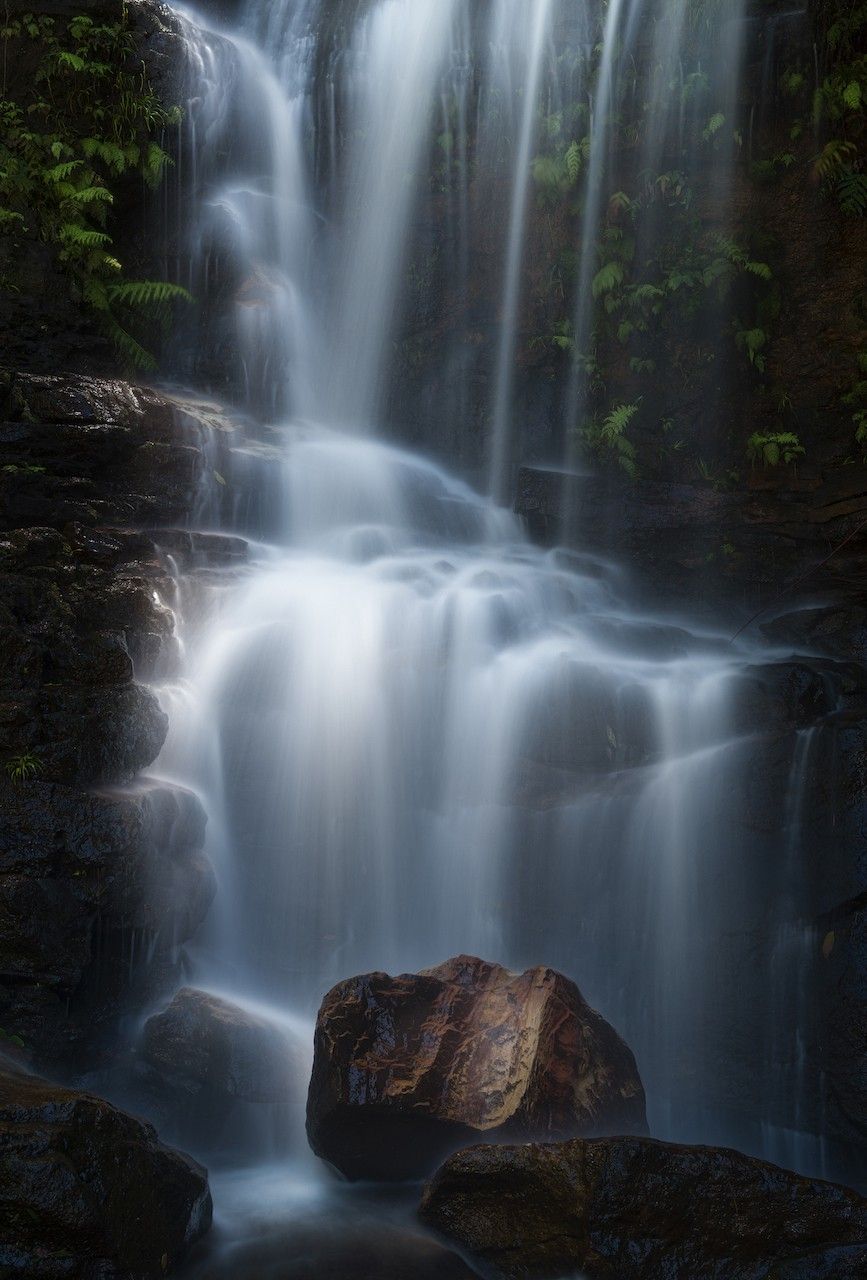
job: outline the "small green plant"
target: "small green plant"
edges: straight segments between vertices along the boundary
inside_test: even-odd
[[[636,448],[626,433],[640,409],[640,400],[634,402],[621,404],[613,408],[601,422],[594,420],[585,427],[583,434],[589,446],[596,452],[608,452],[632,479],[637,475]]]
[[[766,358],[763,351],[768,341],[768,334],[761,328],[756,327],[748,330],[738,330],[736,334],[736,341],[738,348],[746,352],[750,363],[759,373],[764,373],[766,366]]]
[[[5,770],[10,781],[16,786],[22,786],[28,782],[32,781],[44,770],[44,764],[34,753],[25,753],[18,756],[9,758],[5,762]]]
[[[775,468],[782,464],[788,466],[795,465],[800,457],[804,456],[806,451],[796,434],[789,432],[757,432],[752,435],[747,444],[747,456],[754,465],[760,463],[765,467]]]

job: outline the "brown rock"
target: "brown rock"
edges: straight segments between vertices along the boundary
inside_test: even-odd
[[[547,1145],[475,1147],[452,1156],[427,1186],[420,1210],[423,1221],[466,1250],[487,1275],[498,1280],[555,1280],[580,1273],[589,1280],[809,1280],[857,1280],[867,1274],[867,1203],[856,1192],[833,1184],[810,1180],[733,1151],[701,1147],[682,1147],[634,1137]]]
[[[324,999],[317,1023],[313,1072],[308,1099],[308,1136],[314,1151],[351,1178],[399,1179],[422,1176],[448,1151],[484,1135],[490,1141],[622,1132],[646,1132],[644,1092],[631,1051],[602,1017],[587,1005],[574,982],[542,966],[519,975],[472,957],[459,957],[429,971],[394,978],[378,972],[339,983]]]

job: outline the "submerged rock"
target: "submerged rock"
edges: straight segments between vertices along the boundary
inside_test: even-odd
[[[210,1227],[212,1208],[206,1171],[190,1158],[161,1144],[153,1128],[136,1120],[97,1097],[62,1088],[20,1073],[2,1072],[0,1084],[0,1273],[28,1280],[66,1280],[147,1280],[164,1275]]]
[[[197,1096],[207,1094],[261,1103],[285,1103],[294,1090],[298,1064],[292,1045],[278,1027],[235,1004],[203,991],[187,987],[177,993],[167,1009],[149,1019],[144,1028],[142,1055],[146,1062],[164,1074],[182,1094]]]
[[[417,975],[367,974],[339,984],[324,998],[316,1028],[314,1065],[308,1100],[307,1132],[313,1150],[351,1178],[396,1179],[424,1176],[446,1152],[484,1135],[488,1140],[549,1138],[617,1132],[646,1132],[645,1099],[633,1054],[612,1028],[584,1000],[575,983],[550,969],[538,967],[518,976],[497,965],[463,955]]]
[[[420,1212],[423,1221],[469,1252],[487,1275],[498,1280],[555,1280],[580,1273],[589,1280],[771,1280],[854,1280],[867,1274],[867,1204],[854,1190],[810,1180],[730,1150],[670,1145],[645,1139],[615,1138],[550,1145],[475,1147],[450,1157],[426,1189]]]

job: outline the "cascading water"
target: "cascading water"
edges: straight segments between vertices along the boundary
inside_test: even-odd
[[[493,149],[499,121],[511,119],[512,203],[503,260],[501,335],[491,412],[496,496],[509,467],[510,390],[538,101],[556,101],[550,48],[556,4],[498,2],[480,17],[455,0],[381,0],[344,11],[341,37],[309,3],[248,6],[243,37],[186,27],[192,73],[187,146],[195,156],[191,283],[210,303],[190,349],[209,344],[239,360],[236,392],[252,415],[268,421],[222,461],[210,509],[252,542],[249,569],[223,580],[186,613],[184,683],[163,693],[172,702],[171,735],[157,768],[195,787],[206,801],[221,895],[197,958],[198,980],[309,1018],[331,982],[358,971],[418,969],[465,950],[515,967],[544,961],[569,973],[634,1047],[649,1095],[651,1127],[659,1136],[728,1141],[732,1120],[704,1099],[720,1091],[718,1046],[752,1032],[730,993],[720,940],[759,933],[777,891],[768,829],[745,820],[752,775],[767,743],[744,709],[752,656],[747,646],[630,609],[623,571],[595,558],[533,548],[512,515],[432,464],[370,436],[383,412],[410,225],[424,184],[433,130],[445,121],[452,264],[467,272],[467,218],[475,216],[468,174]],[[643,28],[639,3],[609,6],[591,137],[575,328],[586,331],[591,255],[607,164],[605,134],[624,84],[619,71]],[[678,133],[677,114],[659,99],[645,145],[650,158]],[[669,75],[684,6],[653,46]],[[798,774],[808,746],[776,743]],[[797,839],[797,798],[791,801],[786,840]],[[763,1136],[744,1123],[744,1142],[760,1150]]]

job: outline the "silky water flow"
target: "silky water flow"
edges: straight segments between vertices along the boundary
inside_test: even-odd
[[[315,1008],[335,980],[370,970],[413,971],[465,951],[515,968],[544,962],[567,973],[634,1049],[647,1090],[651,1131],[660,1138],[730,1142],[821,1173],[822,1143],[800,1131],[800,1109],[769,1098],[767,1123],[753,1127],[706,1100],[731,1044],[754,1042],[769,1080],[784,1061],[795,1100],[805,1018],[801,957],[809,941],[778,881],[797,861],[811,733],[773,745],[790,761],[775,832],[749,819],[750,790],[768,745],[742,708],[759,657],[747,642],[633,607],[625,568],[586,553],[536,548],[506,506],[513,444],[511,385],[538,118],[560,100],[555,0],[497,0],[470,13],[469,0],[378,0],[337,11],[324,0],[247,0],[235,30],[210,30],[200,14],[181,14],[191,79],[184,120],[186,284],[208,304],[178,338],[178,371],[188,373],[207,343],[230,353],[238,370],[236,399],[250,424],[218,449],[193,523],[248,539],[245,568],[178,579],[182,672],[159,689],[172,726],[155,772],[195,789],[208,811],[208,851],[218,873],[218,898],[193,955],[195,983],[277,1019],[298,1047],[298,1093],[254,1159],[225,1157],[215,1175],[218,1237],[230,1275],[266,1275],[290,1234],[304,1251],[312,1224],[337,1218],[351,1231],[396,1230],[403,1211],[333,1184],[305,1148],[303,1106]],[[503,244],[500,333],[492,395],[486,496],[432,462],[386,441],[379,431],[402,300],[407,249],[434,132],[448,122],[448,262],[456,289],[466,288],[472,220],[485,216],[470,190],[470,172],[505,147],[514,174]],[[610,4],[590,133],[585,218],[600,219],[607,168],[605,133],[641,21],[642,0]],[[771,1005],[758,1012],[736,993],[751,931],[766,935]],[[678,3],[654,35],[657,64],[672,70],[686,6]],[[663,92],[652,98],[649,153],[684,122]],[[589,265],[578,261],[575,330],[588,326]],[[735,23],[725,57],[737,62]],[[467,385],[449,403],[467,403]]]

